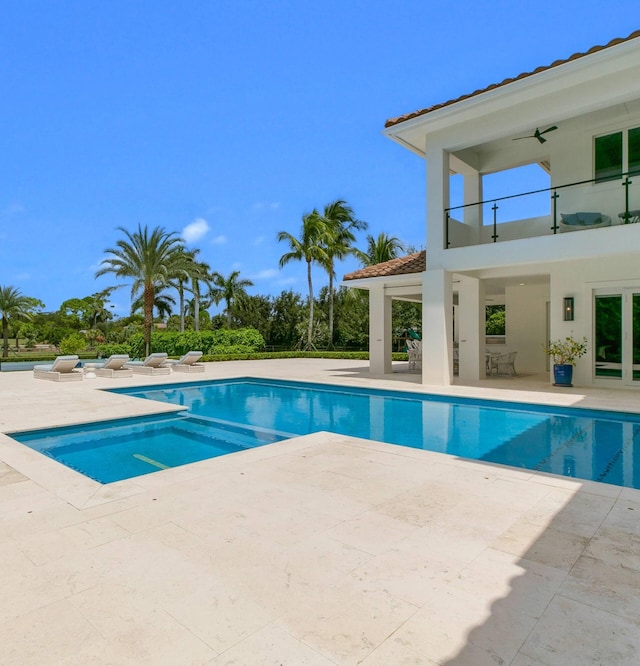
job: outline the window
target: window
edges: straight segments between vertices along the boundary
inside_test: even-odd
[[[635,173],[640,173],[640,128],[634,128],[595,138],[595,180],[599,181],[620,178],[624,172]]]

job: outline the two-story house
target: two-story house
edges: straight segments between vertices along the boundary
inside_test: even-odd
[[[589,351],[577,364],[573,381],[579,385],[640,386],[640,30],[628,36],[449,101],[386,121],[385,135],[425,159],[427,190],[426,221],[426,266],[424,252],[345,275],[345,285],[370,290],[370,370],[376,374],[391,372],[391,302],[397,298],[423,303],[422,382],[445,386],[453,382],[454,352],[461,382],[481,380],[486,373],[485,305],[505,304],[506,334],[501,349],[516,352],[518,373],[549,372],[549,360],[543,349],[548,340],[587,337]],[[542,182],[485,199],[483,183],[493,175],[515,173],[525,166],[542,171]]]

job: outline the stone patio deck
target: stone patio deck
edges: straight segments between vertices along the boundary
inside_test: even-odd
[[[543,474],[327,433],[316,434],[103,486],[0,435],[0,563],[3,569],[0,602],[0,663],[13,665],[208,664],[216,666],[433,666],[637,664],[640,651],[640,491]],[[173,408],[96,389],[117,386],[167,383],[167,377],[136,377],[122,380],[96,379],[62,385],[38,380],[28,373],[0,373],[0,432],[143,414]],[[417,377],[402,373],[371,379],[361,361],[298,360],[209,364],[204,379],[238,376],[262,376],[423,391]],[[550,389],[542,377],[517,380],[487,380],[476,387],[451,386],[451,394],[640,411],[640,394],[630,391]],[[195,377],[175,375],[170,381],[193,381]]]

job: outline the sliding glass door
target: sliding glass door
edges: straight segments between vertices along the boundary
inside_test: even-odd
[[[615,292],[598,291],[594,295],[594,375],[596,379],[612,380],[629,385],[640,382],[640,289],[622,289]]]

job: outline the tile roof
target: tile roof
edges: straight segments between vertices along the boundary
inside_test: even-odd
[[[445,102],[441,103],[413,112],[387,120],[385,124],[385,128],[391,127],[406,121],[429,113],[436,110],[476,96],[489,91],[553,68],[594,53],[631,40],[640,37],[640,30],[636,30],[625,38],[617,38],[612,40],[603,46],[595,46],[583,53],[576,53],[565,59],[555,61],[549,65],[545,66],[541,66],[530,72],[526,72],[514,77],[508,78],[498,83],[492,84],[487,87]]]
[[[371,266],[366,267],[347,274],[343,278],[344,281],[360,279],[420,273],[426,271],[426,251],[423,250],[409,255]]]

